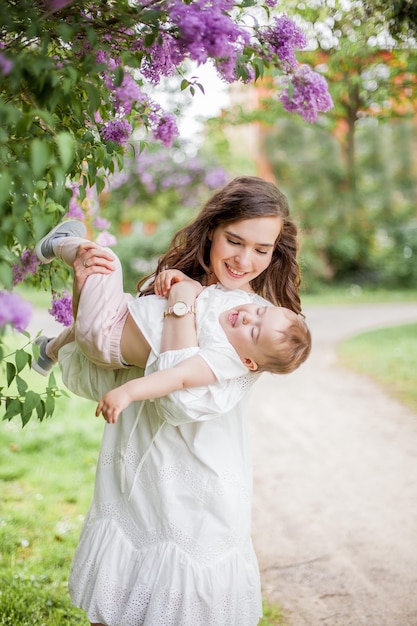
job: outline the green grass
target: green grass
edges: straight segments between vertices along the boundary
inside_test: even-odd
[[[320,306],[327,305],[361,304],[389,302],[402,302],[417,301],[417,290],[392,290],[377,288],[373,288],[369,286],[362,287],[355,284],[323,287],[311,293],[307,293],[301,292],[301,299],[303,307],[314,305]]]
[[[387,392],[417,412],[417,388],[415,384],[417,368],[417,324],[408,324],[384,329],[380,329],[360,334],[345,341],[338,347],[338,355],[342,364],[354,370],[371,378],[384,387]]]
[[[0,422],[0,445],[2,452],[0,459],[0,626],[76,626],[88,626],[84,612],[72,607],[67,588],[67,578],[72,557],[77,544],[83,517],[86,513],[92,492],[96,462],[104,423],[94,417],[94,403],[71,395],[57,399],[57,409],[53,418],[40,423],[33,418],[23,430],[18,419]],[[27,378],[32,388],[42,388],[44,379],[32,371]],[[57,371],[58,386],[63,386]]]

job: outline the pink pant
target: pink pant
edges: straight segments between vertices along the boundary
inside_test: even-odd
[[[128,302],[133,300],[133,295],[123,292],[123,276],[120,261],[113,251],[109,250],[114,257],[115,270],[110,274],[93,274],[88,277],[81,291],[79,305],[76,319],[72,325],[48,343],[48,354],[53,360],[57,360],[59,350],[62,346],[75,340],[79,348],[89,360],[101,367],[115,369],[126,367],[120,352],[120,342],[123,329],[128,313]],[[56,251],[57,256],[70,266],[73,262],[79,245],[87,240],[76,237],[64,237],[59,241]]]

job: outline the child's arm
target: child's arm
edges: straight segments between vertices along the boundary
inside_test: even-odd
[[[208,365],[201,356],[196,355],[179,363],[174,367],[153,373],[141,378],[132,380],[110,391],[99,401],[96,411],[97,418],[101,412],[108,423],[115,423],[120,413],[132,402],[158,398],[185,388],[205,386],[215,383],[217,379]]]

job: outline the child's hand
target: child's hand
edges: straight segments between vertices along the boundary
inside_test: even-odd
[[[186,277],[179,282],[172,284],[170,293],[168,296],[168,300],[169,302],[174,299],[181,299],[183,298],[188,301],[190,298],[197,299],[200,294],[204,289],[200,282]]]
[[[104,397],[98,403],[95,414],[98,418],[102,412],[104,418],[109,424],[116,423],[119,415],[131,402],[131,398],[124,388],[123,386],[114,389],[106,393]]]
[[[154,293],[161,296],[165,297],[169,292],[173,284],[179,282],[188,278],[184,273],[179,270],[173,269],[168,269],[160,272],[155,279],[154,286]]]

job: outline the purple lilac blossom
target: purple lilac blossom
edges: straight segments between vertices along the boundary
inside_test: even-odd
[[[101,230],[107,230],[110,228],[111,224],[107,219],[100,216],[98,216],[94,219],[93,224],[93,226],[98,229]]]
[[[319,112],[325,112],[331,109],[333,105],[332,99],[328,91],[328,87],[326,81],[323,76],[314,71],[308,65],[301,65],[294,73],[292,80],[293,92],[292,96],[289,95],[288,89],[284,89],[279,98],[283,105],[285,110],[291,113],[298,113],[306,121],[312,123],[316,121]],[[284,84],[289,82],[288,76],[284,78]]]
[[[112,234],[106,231],[101,231],[96,238],[96,243],[101,246],[104,247],[111,247],[117,244],[117,240],[115,236]]]
[[[297,67],[297,61],[295,56],[294,49],[302,49],[306,47],[307,43],[307,39],[305,35],[297,25],[289,18],[284,13],[281,17],[275,18],[271,26],[260,29],[259,35],[261,40],[269,45],[270,52],[267,56],[271,59],[273,54],[276,54],[280,60],[284,69],[289,69]]]
[[[212,189],[216,189],[221,187],[226,184],[229,178],[225,170],[220,167],[216,167],[206,173],[204,178],[204,182],[208,187]]]
[[[132,127],[128,121],[123,119],[123,120],[116,119],[108,122],[104,126],[100,131],[102,138],[106,141],[112,141],[120,145],[124,145],[128,140],[131,135],[132,131]]]
[[[172,144],[175,137],[179,134],[174,115],[167,113],[160,118],[156,128],[153,131],[153,136],[156,140],[161,142],[165,147],[170,147]]]
[[[169,34],[163,34],[162,42],[156,41],[150,48],[146,49],[146,56],[142,59],[141,70],[142,74],[151,84],[156,85],[160,82],[161,77],[168,77],[174,74],[176,66],[180,64],[184,58],[184,54],[179,51],[177,40]]]
[[[14,264],[12,269],[13,277],[13,285],[15,286],[24,280],[27,275],[36,273],[39,265],[40,264],[36,256],[36,253],[32,250],[25,250],[22,254],[19,263]]]
[[[72,198],[69,203],[69,209],[67,213],[66,212],[65,217],[73,219],[78,219],[82,221],[83,221],[85,217],[84,213],[82,209],[79,205],[75,198]]]
[[[277,3],[277,0],[265,0],[265,5],[271,8],[275,7]]]
[[[170,10],[170,19],[178,27],[179,33],[178,40],[183,51],[199,64],[205,63],[209,57],[220,59],[230,59],[231,63],[225,64],[224,68],[228,73],[223,76],[227,80],[234,80],[230,71],[231,65],[235,65],[237,56],[249,41],[249,33],[234,22],[230,16],[224,13],[226,8],[230,9],[230,2],[219,1],[215,3],[199,0],[186,5],[182,0],[173,0]]]
[[[72,0],[48,0],[49,7],[54,11],[57,11],[72,3]]]
[[[5,324],[10,323],[14,328],[20,332],[24,331],[28,326],[32,313],[33,308],[30,302],[23,299],[18,295],[10,292],[0,291],[0,328],[2,328]]]
[[[8,75],[11,71],[13,67],[13,62],[9,59],[2,53],[0,53],[0,71],[4,76]]]
[[[68,327],[73,323],[72,302],[72,296],[66,291],[61,294],[57,293],[53,293],[51,309],[47,311],[54,317],[57,322],[62,324]]]
[[[130,74],[125,72],[122,83],[119,87],[113,87],[114,98],[116,111],[121,114],[129,114],[131,111],[134,103],[141,100],[142,94],[141,90],[139,86]]]

